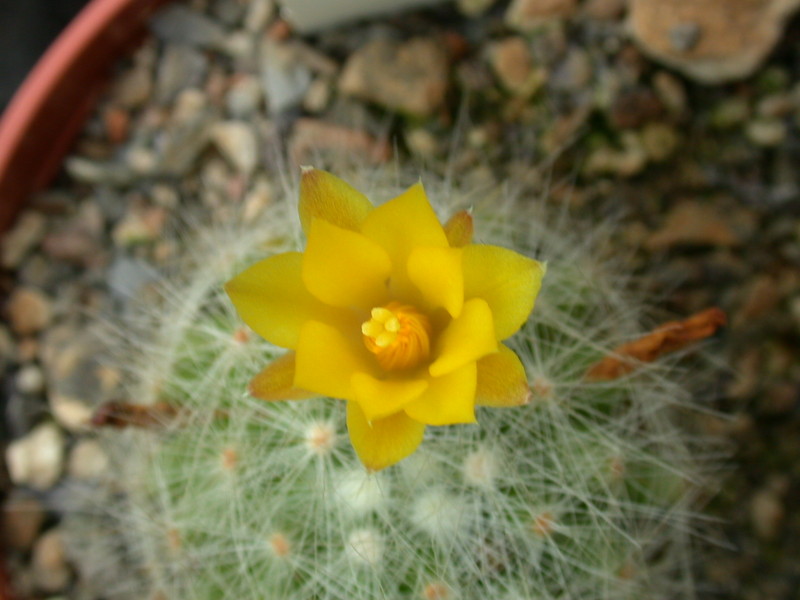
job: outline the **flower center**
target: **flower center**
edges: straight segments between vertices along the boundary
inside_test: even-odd
[[[430,340],[431,326],[428,317],[418,311],[414,307],[392,302],[383,307],[372,308],[370,320],[363,323],[361,329],[366,347],[373,353],[381,366],[387,370],[399,370],[411,368],[428,358],[430,351]]]

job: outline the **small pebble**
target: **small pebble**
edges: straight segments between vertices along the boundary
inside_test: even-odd
[[[665,71],[659,71],[653,77],[652,83],[654,91],[662,103],[671,114],[680,115],[685,113],[688,105],[688,100],[685,87],[679,78]]]
[[[513,0],[505,13],[505,21],[508,26],[523,32],[531,32],[551,21],[570,18],[576,13],[578,6],[577,0]]]
[[[751,501],[750,511],[751,521],[753,527],[758,537],[764,540],[773,540],[781,533],[786,515],[786,511],[781,498],[778,493],[772,489],[767,487],[756,492]]]
[[[429,117],[443,104],[448,87],[449,71],[448,58],[444,48],[432,38],[418,37],[402,43],[382,38],[372,40],[351,54],[344,67],[339,80],[339,89],[343,94],[368,100],[402,113],[420,117]]]
[[[188,7],[180,4],[171,4],[166,8],[160,11],[150,22],[150,27],[154,34],[161,40],[173,44],[187,45],[202,48],[217,48],[221,47],[225,37],[225,30],[219,23]]]
[[[257,166],[259,158],[258,143],[252,127],[244,121],[222,121],[214,124],[210,130],[210,137],[223,156],[235,167],[237,171],[245,175],[250,175]]]
[[[497,0],[457,0],[458,9],[465,15],[471,17],[476,17],[487,11]]]
[[[54,423],[45,423],[36,427],[26,436],[10,443],[6,450],[6,461],[11,479],[16,485],[27,485],[34,489],[43,491],[52,487],[61,475],[64,459],[64,439],[60,429]]]
[[[208,68],[208,60],[204,54],[189,46],[169,44],[165,49],[158,67],[155,93],[158,100],[164,103],[172,102],[181,90],[201,86],[205,78]]]
[[[18,391],[24,394],[36,394],[41,393],[44,389],[45,382],[42,370],[37,364],[27,364],[20,369],[16,375],[16,384]]]
[[[515,36],[493,43],[489,49],[489,58],[491,66],[498,79],[505,89],[515,94],[527,97],[537,90],[532,84],[532,78],[534,74],[533,61],[530,49],[524,38]]]
[[[69,457],[68,466],[68,471],[69,475],[77,479],[84,480],[95,480],[101,477],[107,472],[109,465],[109,460],[107,455],[98,441],[91,439],[85,439],[80,441],[73,447]]]
[[[754,143],[759,146],[766,147],[773,147],[778,145],[785,140],[787,133],[787,129],[786,124],[780,119],[758,118],[749,122],[746,129],[747,137]]]
[[[47,226],[45,217],[37,212],[25,211],[19,217],[13,228],[0,238],[0,265],[7,269],[15,269],[35,246],[43,239]]]
[[[653,122],[646,125],[643,129],[641,135],[642,143],[649,159],[654,162],[662,162],[668,159],[676,150],[680,142],[680,138],[675,128],[665,123]]]
[[[19,335],[27,335],[34,334],[42,330],[49,324],[52,317],[52,305],[50,299],[42,292],[34,288],[18,287],[12,292],[7,304],[6,309],[12,331]]]
[[[36,587],[43,591],[51,594],[64,590],[71,580],[71,570],[67,563],[65,546],[63,536],[60,530],[55,528],[48,531],[38,539],[34,547],[32,557],[33,576]]]
[[[301,104],[312,81],[312,75],[310,69],[297,59],[297,53],[292,45],[265,39],[260,54],[260,69],[261,79],[269,110],[270,115],[278,115]]]
[[[263,99],[263,95],[261,85],[259,81],[256,77],[249,75],[243,75],[235,80],[229,88],[226,94],[225,100],[226,108],[230,116],[236,118],[247,118],[254,114],[260,109]]]
[[[309,87],[303,102],[303,107],[311,113],[321,113],[329,104],[333,91],[331,82],[322,76],[313,81]]]
[[[244,26],[246,30],[252,33],[261,33],[266,29],[267,25],[274,14],[275,8],[273,0],[250,0],[244,20]]]
[[[115,244],[120,247],[126,247],[155,240],[160,236],[169,215],[163,207],[155,206],[132,206],[124,217],[114,228],[112,232],[112,238]]]
[[[22,552],[26,552],[31,549],[45,520],[45,508],[39,500],[28,492],[16,488],[6,500],[0,513],[0,538],[6,546]]]

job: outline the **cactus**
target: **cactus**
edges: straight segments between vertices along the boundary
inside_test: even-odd
[[[242,326],[221,285],[244,267],[266,254],[300,249],[301,233],[291,189],[257,221],[204,227],[187,246],[185,259],[164,282],[160,300],[143,303],[137,317],[119,329],[118,360],[127,370],[129,398],[146,406],[165,401],[179,410],[162,428],[102,432],[116,466],[111,477],[93,496],[95,504],[72,519],[73,542],[82,574],[111,598],[331,600],[418,599],[497,600],[687,598],[692,596],[690,548],[704,447],[674,423],[678,409],[688,403],[690,375],[671,357],[611,381],[590,381],[583,377],[588,367],[639,332],[646,311],[614,257],[604,252],[602,227],[582,228],[565,214],[546,210],[544,202],[519,198],[507,188],[467,192],[424,177],[430,196],[442,218],[468,206],[474,213],[477,241],[498,244],[549,262],[548,275],[530,320],[509,343],[524,362],[533,394],[529,405],[505,409],[479,409],[478,424],[431,428],[416,454],[377,474],[363,469],[347,439],[343,403],[330,399],[265,403],[246,394],[248,380],[279,351]],[[374,201],[390,199],[397,190],[386,172],[369,172],[362,187]]]

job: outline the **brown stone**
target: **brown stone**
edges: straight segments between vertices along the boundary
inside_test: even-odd
[[[538,70],[534,69],[532,56],[528,44],[523,38],[514,36],[497,42],[491,45],[489,49],[489,58],[492,68],[503,87],[513,94],[527,97],[533,94],[544,82],[545,76]]]
[[[36,333],[46,327],[52,317],[51,301],[41,292],[33,288],[19,287],[12,292],[6,308],[12,330],[19,335],[28,335]]]
[[[416,38],[403,43],[385,39],[375,39],[353,53],[345,65],[339,82],[340,92],[361,98],[400,112],[423,117],[432,115],[444,102],[448,84],[448,62],[445,49],[432,38]]]
[[[39,538],[34,548],[32,559],[33,572],[36,585],[40,590],[50,593],[54,593],[60,591],[67,586],[71,578],[71,571],[66,561],[66,551],[62,534],[60,530],[52,529]]]
[[[583,5],[583,12],[589,17],[600,20],[613,20],[621,16],[625,9],[626,0],[587,0]]]
[[[679,203],[670,210],[662,227],[653,234],[646,242],[646,247],[650,250],[661,250],[670,248],[674,246],[718,246],[727,247],[740,245],[744,241],[737,225],[737,215],[723,213],[721,209],[713,205],[693,200],[687,200]]]
[[[577,0],[513,0],[505,15],[506,23],[512,28],[526,32],[533,30],[542,25],[554,20],[571,18],[575,13],[578,5]]]
[[[45,509],[41,502],[31,495],[17,489],[7,500],[2,509],[0,530],[3,542],[7,547],[24,552],[31,548],[45,519]]]
[[[742,78],[754,72],[779,39],[787,19],[800,4],[800,0],[669,0],[631,0],[629,4],[629,28],[638,44],[646,54],[673,67],[702,82],[715,83]]]
[[[391,147],[385,139],[377,139],[365,132],[336,125],[318,119],[303,118],[296,122],[293,134],[290,143],[290,155],[295,164],[302,165],[313,159],[317,151],[333,151],[360,158],[368,163],[377,164],[386,162],[391,155]]]

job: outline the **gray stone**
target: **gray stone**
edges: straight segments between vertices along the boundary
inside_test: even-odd
[[[165,49],[158,69],[156,83],[156,96],[158,101],[166,103],[171,102],[181,90],[192,87],[199,87],[203,85],[208,68],[208,61],[204,54],[187,45],[181,45],[169,44]]]
[[[265,38],[260,51],[260,72],[270,114],[277,115],[301,104],[312,81],[312,75],[310,70],[307,66],[296,59],[296,51],[292,45],[278,43]]]
[[[43,215],[32,211],[25,211],[18,218],[13,228],[2,236],[2,244],[0,244],[0,263],[4,268],[11,269],[17,268],[23,259],[44,237],[46,230],[46,220]]]
[[[159,274],[151,265],[140,260],[130,258],[124,255],[118,255],[113,259],[108,272],[108,284],[113,296],[120,300],[129,300],[137,296],[143,287],[158,280]]]
[[[159,39],[169,43],[195,46],[201,48],[219,48],[225,38],[226,33],[224,28],[217,22],[190,8],[181,4],[171,4],[159,12],[151,21],[150,28]]]

